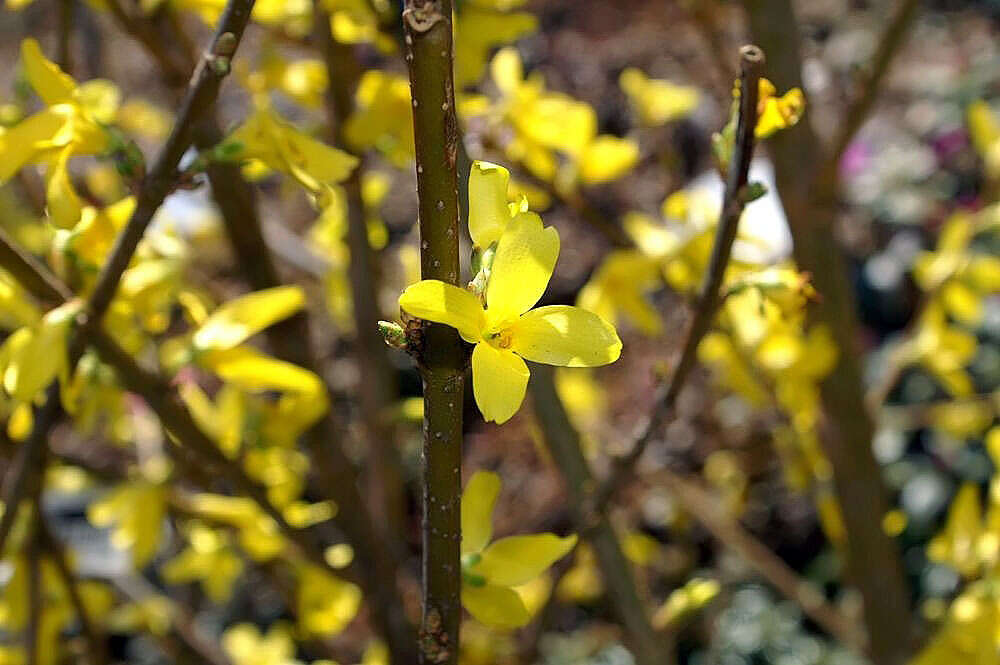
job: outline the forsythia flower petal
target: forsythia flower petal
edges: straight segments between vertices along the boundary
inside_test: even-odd
[[[488,323],[493,326],[506,322],[513,322],[519,316],[530,309],[542,296],[552,275],[559,252],[559,233],[552,227],[544,228],[541,219],[536,213],[519,213],[509,224],[498,244],[486,293]]]
[[[488,585],[478,587],[469,585],[462,585],[461,598],[462,604],[477,620],[486,625],[503,628],[517,628],[525,625],[530,621],[531,617],[519,594],[508,587]]]
[[[462,536],[461,549],[462,555],[482,551],[492,537],[492,516],[495,504],[501,488],[501,482],[497,473],[478,471],[470,478],[462,495],[461,502],[461,530]]]
[[[475,246],[485,248],[499,239],[511,218],[508,206],[507,191],[510,176],[507,168],[482,161],[475,161],[471,168],[469,182],[469,231]]]
[[[524,314],[510,329],[511,350],[528,360],[557,366],[578,367],[592,367],[612,363],[621,355],[622,343],[614,327],[596,314],[577,307],[562,305],[554,305],[534,309]]]
[[[475,399],[486,421],[494,421],[499,424],[506,422],[517,412],[524,398],[530,373],[524,361],[512,351],[495,348],[487,343],[478,343],[475,348],[472,355],[473,386]]]
[[[46,105],[52,105],[71,100],[74,95],[76,84],[72,77],[62,71],[59,66],[45,58],[38,42],[34,39],[30,38],[24,40],[21,45],[21,57],[26,79]]]
[[[299,286],[280,286],[251,293],[232,300],[219,307],[203,322],[192,338],[194,346],[200,350],[232,348],[274,323],[290,316],[302,308],[305,302],[305,295]]]
[[[473,572],[483,576],[489,584],[504,586],[516,586],[530,581],[542,574],[546,569],[573,549],[577,542],[577,536],[573,534],[565,537],[559,537],[549,533],[533,535],[512,536],[495,541],[483,550],[480,562],[472,568]]]
[[[485,321],[483,309],[478,299],[470,292],[439,280],[423,280],[408,287],[399,298],[399,306],[410,315],[429,321],[446,324],[457,329],[465,340],[474,343],[480,340]]]

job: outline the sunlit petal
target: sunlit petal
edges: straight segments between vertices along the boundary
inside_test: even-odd
[[[472,164],[469,180],[469,231],[475,246],[485,248],[499,239],[511,218],[508,206],[507,192],[509,173],[505,167],[481,161],[477,161]]]
[[[616,361],[620,355],[623,344],[613,326],[597,315],[581,308],[562,305],[554,305],[535,309],[525,314],[509,328],[511,349],[528,360],[552,365],[574,367],[587,367],[604,365]]]
[[[446,324],[457,329],[465,340],[473,343],[479,341],[485,324],[485,316],[480,302],[471,292],[438,280],[423,280],[408,287],[399,298],[399,306],[410,315],[429,321]]]
[[[476,345],[472,357],[473,385],[475,399],[486,421],[501,424],[510,419],[518,410],[524,398],[529,377],[529,371],[523,360],[511,351],[497,349],[484,342]]]
[[[552,227],[544,228],[540,217],[533,212],[519,213],[510,223],[500,239],[492,267],[492,275],[488,284],[486,294],[488,323],[491,327],[506,322],[511,322],[538,302],[545,290],[552,275],[559,252],[559,233]]]

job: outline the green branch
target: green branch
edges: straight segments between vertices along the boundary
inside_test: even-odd
[[[465,381],[466,351],[455,329],[441,324],[425,324],[418,359],[424,386],[423,617],[419,645],[420,663],[453,665],[458,662],[459,630],[461,615],[460,515],[463,395]],[[412,95],[421,249],[421,278],[436,279],[458,286],[461,278],[459,255],[459,210],[457,185],[458,129],[455,111],[453,75],[452,8],[450,0],[407,0],[403,12],[406,52]]]

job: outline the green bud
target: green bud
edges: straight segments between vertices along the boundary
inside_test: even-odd
[[[398,323],[387,321],[378,321],[378,330],[386,344],[394,348],[405,349],[407,345],[405,330]]]
[[[767,186],[760,182],[754,181],[747,184],[741,194],[742,199],[745,204],[752,202],[766,195],[768,191]]]

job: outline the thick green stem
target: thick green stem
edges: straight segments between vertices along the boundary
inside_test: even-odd
[[[611,601],[625,628],[638,665],[661,665],[674,660],[666,647],[666,640],[658,636],[651,625],[644,605],[637,590],[631,569],[605,511],[597,505],[596,494],[597,485],[582,452],[579,434],[573,426],[555,389],[553,368],[545,365],[533,365],[530,387],[535,414],[546,445],[556,465],[566,482],[573,517],[581,534],[592,546]]]
[[[840,353],[838,362],[821,387],[826,419],[822,438],[827,456],[833,468],[835,486],[847,533],[846,559],[848,575],[862,594],[870,654],[878,665],[901,665],[910,654],[913,625],[909,594],[898,549],[881,525],[888,506],[879,467],[871,448],[874,426],[865,405],[858,344],[856,306],[834,230],[839,194],[834,165],[823,149],[807,115],[796,127],[777,134],[770,143],[778,187],[793,236],[795,258],[800,268],[809,271],[822,300],[814,309],[814,319],[830,329]],[[745,0],[752,35],[772,56],[769,76],[780,89],[801,85],[801,64],[797,21],[790,0]]]
[[[425,324],[418,358],[424,384],[423,617],[419,651],[421,663],[454,664],[458,662],[459,630],[461,614],[460,520],[462,421],[466,352],[456,330],[442,324]],[[457,174],[458,132],[454,104],[451,0],[407,0],[403,16],[413,109],[421,252],[421,274],[424,279],[437,279],[457,286],[460,281]]]

